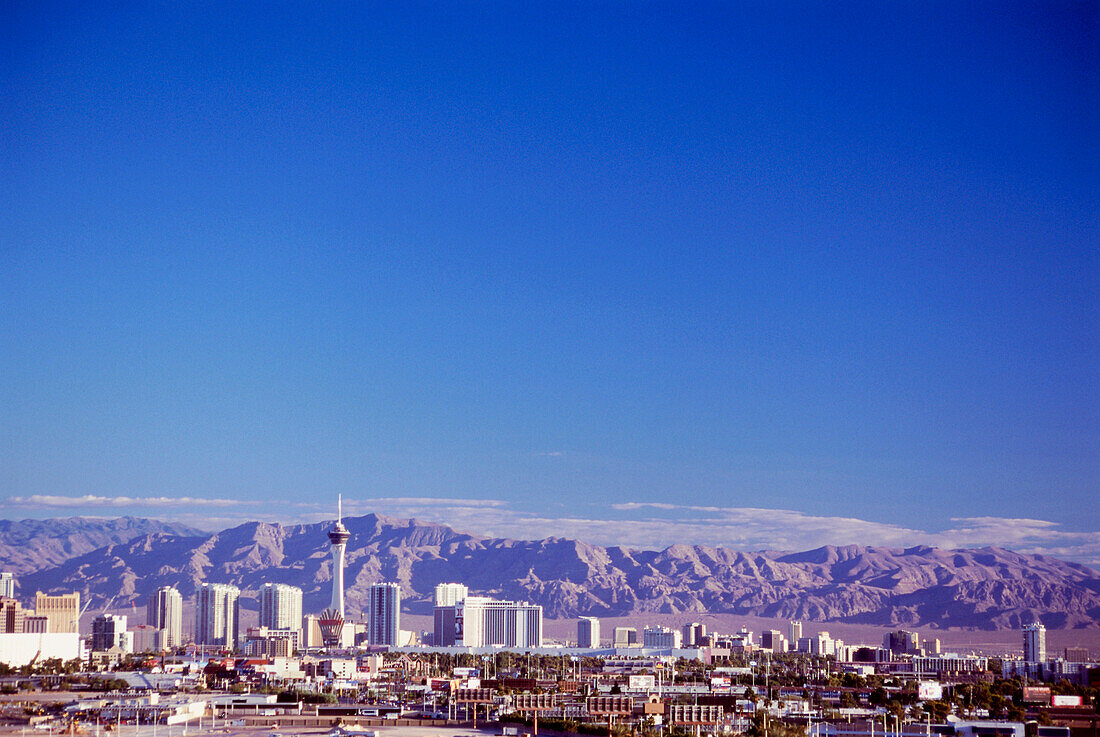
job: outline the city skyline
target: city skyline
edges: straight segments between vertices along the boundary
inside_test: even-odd
[[[437,521],[479,534],[527,538],[567,536],[603,544],[659,546],[682,541],[741,549],[803,549],[823,544],[998,546],[1100,565],[1100,327],[1098,323],[1100,114],[1095,15],[1083,3],[890,6],[805,4],[430,6],[81,9],[39,4],[4,7],[0,167],[5,214],[0,221],[0,502],[5,518],[135,514],[217,529],[234,520],[322,521],[341,492],[351,514],[378,513]]]

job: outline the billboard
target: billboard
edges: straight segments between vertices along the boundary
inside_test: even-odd
[[[1053,695],[1052,698],[1051,705],[1057,707],[1080,707],[1083,703],[1082,697],[1079,695]]]
[[[655,688],[656,684],[655,676],[651,675],[630,675],[628,678],[628,688],[633,691],[644,690],[651,690]]]
[[[934,681],[923,681],[918,684],[918,699],[923,700],[937,700],[942,698],[943,694],[943,687],[941,683]]]
[[[456,703],[492,703],[494,692],[492,689],[478,688],[461,688],[455,691],[454,699]]]
[[[555,708],[556,704],[556,694],[538,694],[525,693],[513,695],[513,707],[518,711],[532,711],[549,710]]]
[[[634,703],[632,698],[628,696],[614,695],[610,696],[595,696],[587,698],[587,707],[589,714],[594,716],[601,715],[632,715]]]
[[[710,685],[712,692],[719,693],[727,693],[730,691],[732,683],[731,678],[727,676],[716,676],[711,678]]]
[[[1050,687],[1042,686],[1023,687],[1023,701],[1029,703],[1045,703],[1049,704],[1051,700],[1051,691]]]
[[[716,724],[722,721],[724,713],[723,707],[718,705],[697,705],[667,704],[666,709],[666,715],[671,725],[699,725]]]

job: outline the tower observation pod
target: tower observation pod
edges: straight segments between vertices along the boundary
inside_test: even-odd
[[[331,546],[333,561],[332,592],[330,605],[322,614],[319,621],[324,647],[339,647],[341,643],[343,627],[345,621],[344,582],[345,548],[351,535],[342,521],[342,495],[338,499],[338,518],[335,524],[327,533]]]

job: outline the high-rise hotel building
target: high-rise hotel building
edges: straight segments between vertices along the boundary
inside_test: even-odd
[[[196,601],[195,642],[201,645],[236,648],[239,641],[239,589],[234,585],[203,583],[197,593]]]
[[[600,647],[600,622],[598,618],[594,617],[582,617],[578,619],[577,630],[577,646],[580,648],[586,648],[591,649]]]
[[[399,585],[395,583],[377,583],[371,585],[368,591],[368,607],[369,611],[368,634],[368,639],[371,644],[395,646],[399,644],[401,591]]]
[[[441,583],[435,586],[434,595],[434,606],[451,606],[465,599],[468,594],[468,588],[466,585],[457,583]]]
[[[1046,627],[1042,624],[1037,622],[1023,627],[1023,659],[1025,663],[1044,663],[1046,659]]]
[[[182,596],[176,588],[169,586],[164,586],[157,589],[147,600],[146,623],[161,631],[160,648],[171,649],[180,646],[182,642],[182,628],[183,606]]]
[[[468,596],[462,601],[452,606],[436,607],[434,612],[435,622],[433,643],[437,646],[458,646],[481,647],[493,646],[516,647],[542,647],[542,607],[524,602],[500,601],[478,596]]]
[[[258,626],[276,630],[291,630],[300,632],[302,625],[302,609],[303,593],[300,588],[286,584],[266,583],[260,588]]]
[[[79,633],[80,604],[80,596],[79,592],[57,595],[49,595],[38,591],[36,595],[36,616],[45,618],[45,631],[49,633]]]

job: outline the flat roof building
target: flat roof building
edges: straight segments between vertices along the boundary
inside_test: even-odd
[[[232,649],[236,648],[239,641],[239,589],[234,585],[203,583],[196,594],[195,642],[201,645],[226,647]]]
[[[183,606],[182,596],[176,588],[169,586],[164,586],[157,589],[148,599],[146,614],[146,623],[151,626],[163,632],[157,647],[165,649],[175,648],[182,644],[182,628]]]
[[[578,619],[577,628],[577,646],[580,648],[587,648],[592,649],[600,647],[600,623],[598,618],[592,617],[582,617]]]
[[[266,583],[261,588],[259,594],[259,609],[258,626],[276,630],[294,630],[300,632],[302,619],[302,608],[303,594],[302,589],[291,585],[276,583]]]
[[[79,592],[57,595],[49,595],[39,591],[36,595],[36,615],[47,617],[47,633],[79,633],[80,597]]]
[[[487,647],[491,646],[514,647],[542,647],[542,607],[525,602],[501,601],[484,597],[468,596],[462,601],[452,606],[435,608],[434,645],[441,646]]]
[[[369,643],[374,644],[396,646],[400,644],[400,618],[401,590],[399,585],[395,583],[377,583],[371,585],[368,591],[368,606],[369,610],[368,635]]]

